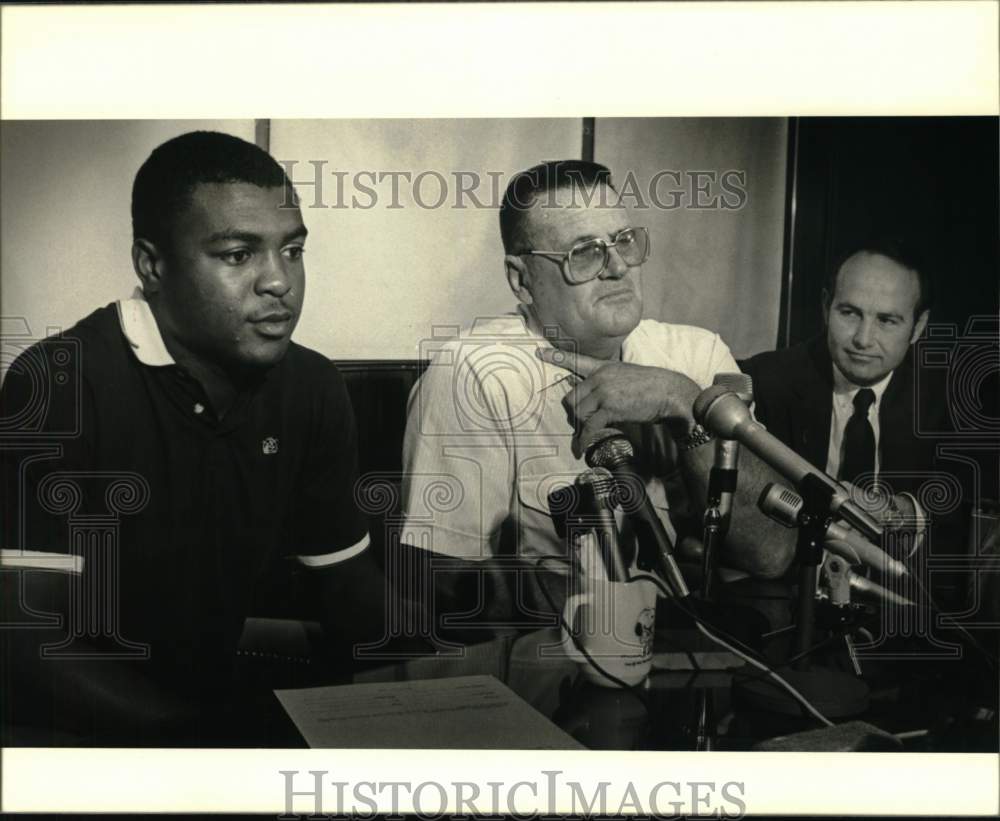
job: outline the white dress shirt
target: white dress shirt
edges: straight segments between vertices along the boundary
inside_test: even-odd
[[[856,395],[862,388],[849,381],[833,362],[833,387],[830,438],[827,458],[826,471],[829,476],[837,478],[843,459],[843,443],[845,427],[855,411],[853,402]],[[879,382],[870,386],[875,396],[875,400],[868,409],[868,420],[873,430],[875,446],[875,461],[874,470],[877,478],[880,471],[880,431],[879,412],[882,399],[894,373],[892,371]],[[920,546],[926,526],[926,516],[913,494],[904,493],[898,495],[905,496],[912,502],[916,518],[916,529],[918,534],[910,551],[911,556]]]
[[[536,358],[535,349],[552,343],[536,330],[522,306],[517,314],[480,319],[456,338],[441,340],[434,358],[410,396],[403,450],[404,476],[402,490],[406,519],[403,541],[434,552],[470,560],[484,560],[496,555],[504,523],[512,524],[518,540],[518,555],[531,558],[565,555],[565,546],[554,527],[547,496],[554,488],[572,483],[588,465],[571,452],[574,430],[562,400],[579,380],[574,373]],[[685,374],[703,389],[711,384],[716,373],[739,371],[729,349],[717,334],[701,328],[643,320],[622,343],[623,362],[667,368]],[[686,493],[671,441],[659,438],[649,443],[650,456],[658,450],[666,469],[647,483],[646,493],[672,539],[675,535],[668,515],[669,499]]]

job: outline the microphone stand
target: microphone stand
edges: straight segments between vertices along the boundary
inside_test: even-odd
[[[732,467],[725,468],[715,465],[711,468],[709,480],[707,504],[703,519],[703,570],[702,595],[707,601],[710,597],[714,574],[714,559],[717,545],[721,544],[728,532],[731,513],[723,515],[722,508],[723,493],[735,493],[737,479],[736,456],[732,455]],[[716,444],[717,448],[727,447],[734,448],[739,447],[736,443],[718,440]]]
[[[824,562],[824,575],[829,589],[828,598],[821,600],[817,618],[822,625],[831,631],[835,637],[842,640],[853,668],[857,676],[862,676],[862,671],[856,653],[851,635],[855,622],[854,612],[855,606],[852,601],[850,582],[850,572],[845,561],[841,558],[832,554]]]
[[[706,509],[703,520],[703,576],[701,593],[704,600],[709,601],[712,590],[712,579],[714,572],[714,553],[716,544],[723,540],[728,529],[728,517],[723,519],[719,507],[719,498],[710,494],[709,505]],[[695,737],[695,751],[710,751],[715,748],[714,717],[714,702],[713,693],[705,687],[698,690],[697,715],[697,727]]]
[[[722,493],[726,490],[732,491],[735,486],[735,470],[725,470],[713,465],[710,475],[707,505],[703,519],[703,576],[701,592],[704,601],[710,601],[712,593],[716,547],[722,543],[729,529],[730,516],[723,516],[721,511]],[[705,688],[698,690],[697,723],[695,742],[695,751],[711,751],[715,746],[715,734],[712,727],[714,723],[714,700],[712,692]]]
[[[797,546],[797,560],[800,564],[798,602],[795,631],[793,663],[779,672],[828,718],[841,718],[859,714],[869,707],[869,687],[857,676],[833,670],[810,670],[810,653],[813,648],[818,570],[823,560],[823,546],[826,530],[832,520],[828,511],[833,491],[818,476],[806,475],[800,487],[803,504],[798,516],[799,530]],[[802,716],[801,707],[783,692],[777,693],[769,682],[751,680],[734,684],[748,706],[771,713],[793,716]]]
[[[795,639],[795,654],[798,658],[793,664],[793,669],[804,671],[810,669],[809,651],[813,644],[815,612],[815,596],[818,578],[818,569],[823,559],[823,547],[826,531],[833,519],[828,513],[832,499],[832,490],[816,476],[811,474],[804,477],[801,486],[803,505],[799,515],[799,526],[796,557],[800,566],[797,621]]]

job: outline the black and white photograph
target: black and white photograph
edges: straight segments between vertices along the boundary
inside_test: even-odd
[[[273,772],[270,806],[286,810],[492,813],[514,811],[516,788],[562,813],[743,816],[756,808],[739,768],[700,782],[661,772],[637,788],[627,764],[671,752],[718,766],[718,753],[809,755],[874,752],[898,781],[907,759],[990,767],[1000,750],[1000,119],[993,113],[695,113],[602,116],[600,101],[585,115],[442,114],[436,110],[358,116],[233,116],[221,105],[218,116],[6,116],[0,125],[0,484],[0,743],[6,755],[172,754],[349,751],[361,763],[390,750],[413,762],[410,781],[344,781],[292,763]],[[491,791],[435,771],[428,762],[467,750],[509,756]],[[520,761],[616,761],[614,772],[585,783],[552,768],[512,777]]]

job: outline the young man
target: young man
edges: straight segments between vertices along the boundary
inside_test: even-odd
[[[170,140],[153,151],[134,178],[132,261],[141,286],[132,297],[98,309],[65,333],[29,348],[11,367],[2,391],[3,419],[22,420],[22,434],[55,445],[43,458],[13,447],[3,450],[4,548],[24,558],[36,551],[80,554],[83,572],[53,604],[63,608],[64,658],[39,658],[40,645],[60,643],[36,631],[13,631],[11,642],[34,655],[20,670],[21,681],[69,707],[54,724],[92,741],[125,736],[133,744],[142,727],[183,722],[196,742],[201,728],[190,712],[205,716],[238,699],[239,684],[234,675],[235,651],[259,576],[278,556],[292,557],[309,575],[328,631],[350,639],[382,637],[384,582],[368,552],[367,522],[354,504],[357,460],[353,414],[342,379],[329,359],[290,341],[303,304],[305,227],[286,173],[266,152],[233,136],[195,131]],[[97,549],[81,527],[112,520],[114,534]],[[51,719],[15,700],[10,721],[30,724]],[[35,374],[73,373],[70,388],[55,378],[41,388]]]

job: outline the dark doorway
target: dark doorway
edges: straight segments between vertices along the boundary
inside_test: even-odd
[[[794,218],[788,221],[790,254],[787,259],[778,345],[782,347],[808,338],[820,331],[820,299],[825,270],[846,247],[874,233],[900,233],[917,246],[940,284],[931,322],[955,323],[960,334],[971,316],[997,316],[1000,236],[998,118],[994,117],[908,118],[803,118],[792,121],[790,132],[790,196],[794,196]]]

